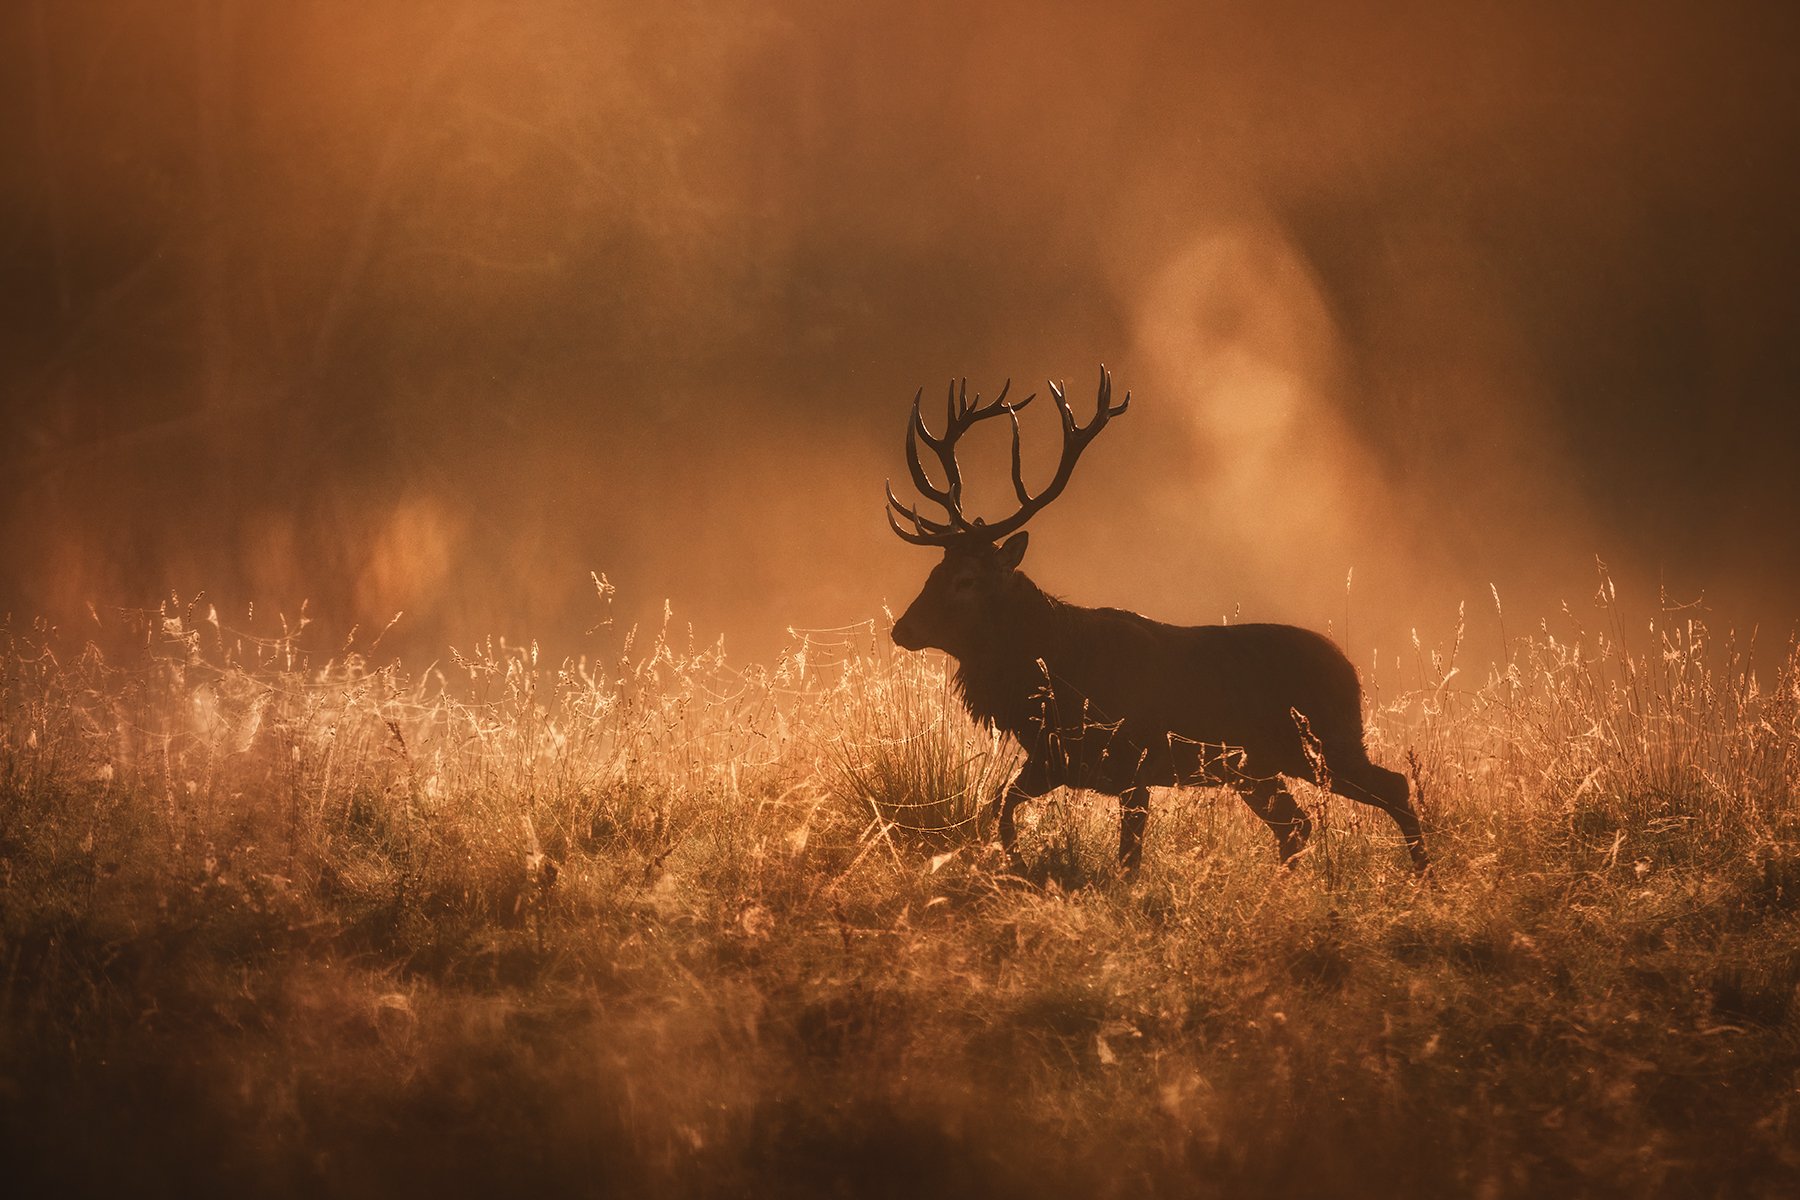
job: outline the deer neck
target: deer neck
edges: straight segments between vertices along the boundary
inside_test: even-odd
[[[1062,604],[1020,574],[1015,591],[994,611],[982,636],[959,661],[957,681],[968,709],[977,720],[988,721],[1017,734],[1035,709],[1033,700],[1042,690],[1046,664],[1055,661]]]

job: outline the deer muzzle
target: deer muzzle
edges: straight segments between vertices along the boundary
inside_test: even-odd
[[[891,632],[892,639],[897,646],[908,651],[916,651],[926,648],[927,644],[916,622],[910,613],[901,617],[894,625]]]

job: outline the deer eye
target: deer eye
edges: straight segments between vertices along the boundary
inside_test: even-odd
[[[962,576],[954,580],[952,586],[954,591],[961,592],[967,592],[971,590],[975,587],[976,581],[973,576]]]

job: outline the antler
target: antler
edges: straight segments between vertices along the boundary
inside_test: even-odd
[[[1062,457],[1053,480],[1034,497],[1023,481],[1020,428],[1017,414],[1036,394],[1009,405],[1005,402],[1010,380],[996,399],[983,407],[978,393],[973,406],[967,401],[966,385],[951,384],[944,435],[934,437],[925,425],[920,410],[921,391],[915,395],[907,436],[908,467],[919,492],[944,509],[948,520],[939,521],[919,515],[915,507],[901,503],[887,483],[888,520],[895,533],[908,542],[921,545],[947,545],[968,536],[994,542],[1019,528],[1063,491],[1082,452],[1111,418],[1127,411],[1130,393],[1115,407],[1111,405],[1111,375],[1102,364],[1096,415],[1086,426],[1078,425],[1061,386],[1052,381],[1049,386],[1063,426]],[[1021,507],[1012,515],[996,523],[968,519],[961,510],[961,476],[954,452],[956,441],[977,422],[1005,412],[1011,422],[1011,476]],[[933,484],[920,461],[917,442],[922,438],[939,459],[947,483],[940,489]],[[904,516],[912,525],[911,532],[902,527],[897,517]]]
[[[901,537],[916,544],[944,544],[960,534],[974,531],[974,525],[961,514],[962,477],[955,456],[955,443],[976,423],[1006,412],[1017,426],[1016,412],[1035,398],[1035,394],[1009,405],[1005,401],[1011,385],[1008,379],[997,399],[986,405],[981,404],[978,392],[972,405],[968,400],[966,378],[959,387],[955,380],[949,386],[944,434],[935,437],[925,424],[921,411],[922,389],[915,395],[907,432],[908,467],[916,487],[928,499],[942,507],[949,518],[946,523],[919,516],[915,507],[902,504],[892,491],[891,482],[887,485],[889,523]],[[942,490],[934,485],[920,461],[918,443],[922,439],[938,459],[946,481]],[[899,526],[894,514],[905,515],[915,528],[910,534]]]

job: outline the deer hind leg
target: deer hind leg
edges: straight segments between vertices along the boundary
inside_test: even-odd
[[[1287,866],[1306,844],[1312,829],[1311,820],[1295,801],[1279,777],[1247,779],[1239,787],[1240,795],[1256,815],[1265,822],[1276,837],[1282,863]]]
[[[1143,837],[1149,814],[1149,793],[1146,787],[1139,786],[1129,790],[1120,796],[1120,833],[1119,860],[1127,876],[1135,876],[1140,868]]]
[[[1429,859],[1423,843],[1421,822],[1410,800],[1408,781],[1400,773],[1372,764],[1364,754],[1362,762],[1348,764],[1348,769],[1332,773],[1329,783],[1332,791],[1385,812],[1394,820],[1406,844],[1414,869],[1422,873],[1429,867]]]

